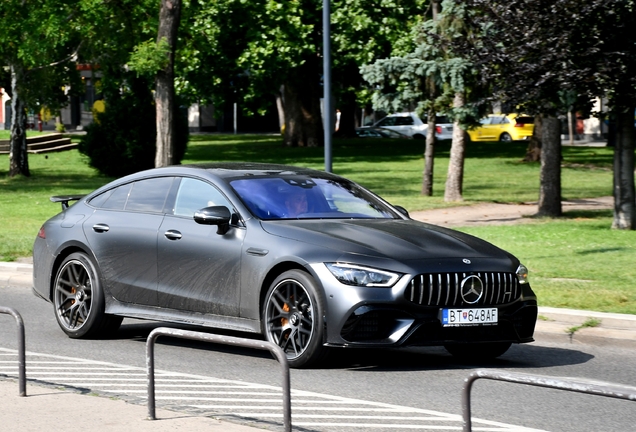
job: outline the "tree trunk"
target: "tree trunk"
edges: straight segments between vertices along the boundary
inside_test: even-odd
[[[20,174],[28,177],[30,174],[28,162],[28,157],[26,135],[26,117],[25,106],[23,100],[20,96],[18,88],[21,75],[21,71],[13,65],[11,65],[11,86],[12,90],[11,109],[11,127],[10,150],[9,161],[10,159],[9,176],[13,177]]]
[[[533,133],[530,139],[524,160],[526,162],[536,162],[541,159],[541,155],[542,141],[541,137],[542,127],[542,117],[538,114],[534,119],[534,126]]]
[[[279,129],[282,133],[284,131],[285,121],[285,111],[283,95],[284,89],[282,85],[279,90],[276,94],[276,105],[278,114],[279,124]]]
[[[435,131],[435,122],[436,114],[434,110],[430,109],[427,114],[428,118],[428,125],[426,139],[426,146],[424,155],[425,163],[425,169],[423,175],[422,195],[429,196],[433,196],[434,164]]]
[[[356,130],[356,113],[357,107],[355,93],[351,92],[348,92],[342,96],[337,107],[341,111],[338,132],[337,130],[337,135],[343,137],[355,137],[356,135],[355,128]]]
[[[169,45],[168,61],[165,68],[157,72],[155,97],[157,133],[156,140],[155,168],[174,164],[175,133],[174,126],[176,117],[174,111],[176,107],[174,83],[174,59],[180,16],[181,0],[161,0],[157,41],[158,45],[163,38]]]
[[[465,131],[460,126],[459,122],[455,121],[453,127],[453,133],[450,154],[449,166],[447,176],[444,199],[447,202],[462,201],[463,181],[465,150]],[[454,108],[460,108],[464,106],[464,94],[461,92],[456,92],[453,103]]]
[[[561,196],[561,137],[560,139],[561,125],[559,119],[553,116],[544,116],[541,120],[542,126],[541,130],[542,146],[540,182],[540,191],[538,213],[541,216],[557,217],[562,215]]]
[[[315,72],[320,68],[312,68],[307,62],[291,75],[293,78],[286,81],[284,85],[285,117],[284,145],[291,147],[320,147],[324,145],[324,137],[320,104],[321,90],[318,76]]]
[[[616,120],[616,129],[617,131],[614,150],[613,182],[614,192],[614,217],[612,227],[616,229],[631,230],[636,229],[635,195],[634,170],[634,144],[635,138],[634,123],[634,106],[622,109],[617,109]]]

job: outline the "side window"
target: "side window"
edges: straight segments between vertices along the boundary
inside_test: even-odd
[[[105,209],[118,210],[123,210],[125,205],[128,198],[129,193],[131,189],[131,184],[125,184],[115,189],[111,192],[109,197],[105,200],[101,206],[101,208]]]
[[[225,206],[232,210],[232,206],[228,201],[216,188],[209,184],[200,180],[188,178],[183,178],[181,182],[176,196],[174,214],[180,216],[192,217],[197,210],[211,206]]]
[[[380,122],[376,125],[381,127],[386,126],[391,126],[395,125],[395,117],[386,117],[380,121]]]
[[[125,208],[128,211],[135,211],[157,213],[163,212],[165,200],[173,180],[173,177],[161,177],[142,180],[133,183]]]
[[[407,117],[397,117],[396,120],[396,125],[402,126],[406,125],[406,126],[415,124],[411,116]]]

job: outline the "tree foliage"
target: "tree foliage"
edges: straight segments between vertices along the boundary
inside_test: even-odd
[[[148,81],[129,73],[125,86],[120,93],[112,95],[108,100],[105,111],[97,116],[96,121],[89,125],[79,144],[79,151],[89,157],[89,164],[103,174],[112,177],[118,177],[155,167],[156,125],[156,112],[152,109],[153,98]],[[185,154],[188,138],[187,118],[174,106],[177,117],[175,159],[178,164]]]
[[[500,0],[467,0],[462,3],[471,12],[465,16],[464,24],[474,32],[476,38],[454,39],[452,45],[454,50],[472,61],[481,82],[492,86],[492,96],[481,100],[482,105],[494,99],[526,112],[543,116],[543,127],[558,127],[550,119],[571,109],[572,101],[589,104],[592,98],[606,96],[617,123],[617,129],[614,188],[616,201],[614,227],[636,229],[633,164],[634,132],[633,118],[636,90],[636,6],[633,0],[593,0],[582,2],[571,0],[527,0],[521,5]],[[560,215],[560,189],[554,184],[543,184],[543,179],[556,179],[555,173],[542,173],[542,191],[550,191],[551,199],[540,196],[540,212],[549,215]],[[558,131],[543,134],[544,154],[546,145],[551,147],[547,153],[553,157],[559,158],[560,135]],[[558,160],[544,165],[558,169]]]
[[[3,0],[0,4],[0,58],[2,65],[9,68],[11,75],[12,121],[10,163],[9,172],[11,176],[20,174],[30,176],[26,143],[26,110],[38,111],[41,106],[45,105],[53,109],[59,108],[64,98],[61,83],[77,82],[77,74],[71,61],[79,49],[79,36],[76,30],[77,15],[76,8],[79,0],[44,0],[37,2],[14,0]]]

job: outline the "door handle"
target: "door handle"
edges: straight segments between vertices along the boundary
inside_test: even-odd
[[[182,238],[182,234],[179,231],[175,230],[169,230],[164,233],[165,237],[169,239],[170,240],[178,240]]]
[[[108,225],[99,223],[100,224],[96,224],[92,227],[95,232],[101,233],[109,231],[109,229],[110,229]]]

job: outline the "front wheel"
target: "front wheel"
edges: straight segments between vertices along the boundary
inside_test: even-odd
[[[307,273],[297,270],[291,270],[282,274],[274,280],[267,293],[263,309],[263,332],[267,340],[281,347],[287,357],[290,367],[307,367],[323,358],[326,351],[322,344],[324,330],[323,325],[324,303],[314,280]]]
[[[502,355],[511,347],[512,343],[508,342],[489,342],[485,343],[475,343],[453,344],[448,344],[444,345],[446,350],[455,357],[465,360],[484,360],[496,358]]]
[[[95,266],[89,256],[81,252],[70,254],[63,262],[57,273],[54,281],[53,302],[55,309],[55,317],[62,330],[71,338],[84,338],[114,331],[118,328],[123,318],[104,314],[104,297]]]
[[[500,142],[511,142],[513,141],[511,136],[509,133],[505,132],[501,134],[500,138]]]

